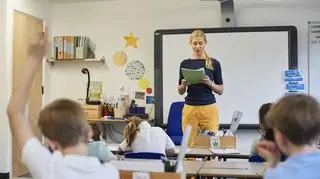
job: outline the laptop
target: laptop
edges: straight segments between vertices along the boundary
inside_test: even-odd
[[[235,134],[235,133],[237,130],[240,123],[240,121],[242,117],[243,113],[239,111],[234,111],[233,114],[231,123],[230,128],[229,130],[233,133],[231,134]]]

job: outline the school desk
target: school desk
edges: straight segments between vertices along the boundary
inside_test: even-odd
[[[216,177],[226,177],[245,178],[263,178],[263,174],[266,168],[266,167],[263,163],[259,163],[239,162],[227,162],[209,161],[205,161],[205,162],[201,169],[199,170],[198,175],[201,177],[209,177],[207,176]]]
[[[209,149],[197,148],[188,148],[186,153],[186,157],[189,158],[203,158],[218,157],[218,159],[225,161],[228,159],[232,158],[233,159],[248,159],[250,155],[246,154],[213,154]],[[115,143],[110,143],[112,144],[108,144],[108,148],[115,154],[117,154],[119,144]],[[176,153],[172,155],[167,156],[170,157],[177,157],[177,155],[179,152],[179,150],[180,146],[176,146]]]

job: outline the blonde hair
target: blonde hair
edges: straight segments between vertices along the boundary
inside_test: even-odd
[[[201,30],[195,30],[191,33],[189,41],[190,45],[192,43],[192,39],[196,37],[202,37],[205,43],[207,44],[207,39],[205,33]],[[211,58],[209,57],[206,51],[204,51],[205,55],[206,67],[208,69],[213,70],[213,66]]]
[[[129,118],[127,122],[127,124],[124,130],[124,137],[129,147],[130,147],[133,142],[135,139],[136,135],[139,130],[139,124],[144,121],[140,118],[136,116],[132,116],[134,117]]]

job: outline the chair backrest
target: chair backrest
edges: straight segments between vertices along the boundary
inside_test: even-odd
[[[162,159],[160,158],[165,157],[165,155],[161,153],[145,152],[131,152],[129,153],[125,153],[124,156],[126,158],[142,159]]]
[[[265,162],[265,161],[261,156],[257,155],[253,155],[249,157],[249,162],[257,162],[262,163],[260,162]]]
[[[168,116],[167,127],[166,131],[169,137],[171,138],[175,145],[180,145],[182,140],[183,133],[182,128],[182,110],[184,106],[184,101],[177,101],[179,102],[174,102],[171,104]]]

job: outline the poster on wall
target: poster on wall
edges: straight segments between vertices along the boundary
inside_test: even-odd
[[[294,94],[304,92],[305,88],[303,80],[303,75],[301,71],[301,70],[296,69],[293,69],[289,70],[285,70],[284,74],[284,78],[285,84],[286,94]]]
[[[145,72],[145,68],[142,62],[138,61],[132,61],[128,63],[125,70],[125,74],[130,78],[128,79],[134,80],[138,80],[142,78],[144,76]]]
[[[127,54],[125,52],[121,51],[116,51],[113,55],[113,63],[117,66],[123,66],[127,61]]]
[[[133,33],[129,33],[128,35],[122,37],[126,40],[126,44],[125,47],[129,47],[130,46],[136,48],[138,47],[137,42],[139,39],[139,37],[134,36]]]

